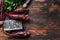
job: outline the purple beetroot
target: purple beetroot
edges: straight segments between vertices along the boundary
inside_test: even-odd
[[[10,34],[10,37],[21,37],[21,38],[25,37],[30,36],[30,32],[27,32],[19,31],[17,32],[12,32],[14,33]]]
[[[6,15],[6,16],[12,18],[13,19],[20,20],[24,20],[28,21],[29,20],[29,16],[27,15],[26,15],[14,14],[9,13],[7,14]]]
[[[0,25],[4,24],[3,23],[3,18],[4,20],[3,15],[4,17],[3,12],[3,6],[4,0],[0,0]]]

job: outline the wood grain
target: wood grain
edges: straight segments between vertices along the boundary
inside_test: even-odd
[[[16,38],[10,38],[10,39],[8,39],[8,37],[5,36],[7,39],[4,38],[4,37],[2,37],[2,39],[0,39],[0,40],[60,40],[60,16],[59,17],[60,9],[59,8],[60,8],[60,6],[57,6],[57,5],[52,5],[50,1],[45,1],[43,0],[43,1],[40,1],[40,0],[33,0],[30,6],[29,6],[29,8],[28,8],[30,11],[29,11],[30,21],[29,22],[23,23],[26,32],[27,30],[31,32],[31,37],[28,38],[20,39],[20,38],[17,39]],[[0,32],[0,36],[2,35],[3,36],[5,35],[4,33]],[[56,10],[59,10],[56,12],[56,11],[54,11],[56,9]],[[1,31],[1,28],[0,28],[0,31]],[[40,2],[39,1],[40,1]],[[58,7],[59,7],[59,8]],[[1,37],[0,38],[1,38]]]

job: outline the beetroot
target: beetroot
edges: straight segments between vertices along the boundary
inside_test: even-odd
[[[12,32],[14,33],[10,34],[10,37],[25,37],[30,36],[30,32],[27,32],[19,31],[17,32]]]
[[[16,14],[22,12],[26,11],[27,9],[24,7],[20,8],[18,8],[13,11],[12,13]]]
[[[22,8],[18,8],[13,11],[21,12],[19,11],[23,11],[27,8],[23,7]]]
[[[3,0],[1,0],[0,9],[0,21],[3,21]]]
[[[29,16],[28,15],[24,15],[14,14],[9,14],[11,13],[5,15],[13,19],[22,20],[27,20],[25,21],[29,20]]]
[[[3,23],[3,15],[4,17],[3,12],[3,0],[0,0],[0,25],[4,24]]]

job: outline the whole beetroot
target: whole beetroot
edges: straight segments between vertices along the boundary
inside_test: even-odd
[[[13,19],[20,20],[24,20],[28,21],[30,19],[29,15],[22,15],[16,14],[12,14],[8,13],[10,14],[6,14],[6,16],[12,18]]]
[[[20,31],[16,32],[12,32],[14,33],[10,34],[10,37],[21,37],[21,38],[30,36],[30,32],[27,32]]]
[[[0,25],[4,24],[3,23],[4,17],[3,13],[4,15],[3,9],[3,5],[4,1],[2,0],[0,0]]]

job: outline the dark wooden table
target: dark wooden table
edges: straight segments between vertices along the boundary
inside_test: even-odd
[[[46,0],[48,1],[42,0],[43,1],[39,0],[33,0],[30,5],[29,8],[30,12],[29,10],[30,21],[25,23],[23,23],[25,30],[26,31],[30,31],[31,33],[31,37],[22,39],[18,38],[19,39],[14,38],[8,39],[7,36],[8,35],[6,35],[2,32],[2,28],[0,28],[1,29],[0,32],[0,37],[1,35],[0,40],[60,40],[60,13],[59,15],[60,11],[60,6],[56,5],[53,5],[53,2]]]

